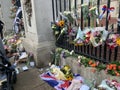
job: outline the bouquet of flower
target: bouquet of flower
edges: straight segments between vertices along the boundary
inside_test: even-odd
[[[118,42],[117,39],[119,35],[120,34],[109,34],[108,38],[107,39],[106,43],[110,49],[112,49],[116,47],[117,45],[116,41],[117,42]]]
[[[120,90],[120,83],[116,80],[107,80],[107,85],[108,85],[113,88],[117,90]]]
[[[74,19],[73,20],[73,16],[72,16],[70,11],[64,11],[63,14],[67,19],[70,23],[73,23]]]
[[[63,69],[62,67],[61,70],[64,74],[67,80],[72,80],[73,78],[73,72],[72,74],[71,69],[69,65],[64,65]]]
[[[83,41],[85,44],[89,44],[90,42],[91,30],[91,28],[85,28],[85,30],[83,32]]]
[[[115,63],[108,64],[106,67],[106,70],[105,71],[110,74],[112,75],[119,76],[120,76],[120,65],[119,67],[120,63],[118,62],[117,64]]]
[[[93,18],[92,19],[92,26],[94,26],[94,22],[96,18],[97,25],[98,23],[99,25],[98,13],[97,7],[95,6],[89,9],[89,17]]]
[[[82,9],[83,15],[84,20],[87,20],[89,12],[88,5],[89,4],[83,4],[81,5]]]
[[[117,36],[116,43],[119,47],[120,45],[120,35],[118,38]]]
[[[82,45],[83,43],[83,30],[82,32],[80,26],[79,29],[78,29],[76,37],[74,41],[76,42],[76,44]]]
[[[59,36],[60,33],[65,24],[64,20],[59,20],[61,21],[52,22],[51,24],[52,30],[53,30],[56,37]]]
[[[89,14],[91,18],[95,18],[98,14],[97,7],[93,7],[89,9]]]
[[[106,40],[108,34],[108,30],[107,32],[103,27],[96,27],[98,28],[94,28],[94,31],[93,29],[91,35],[90,40],[91,42],[94,47],[101,45],[103,42],[104,41]]]

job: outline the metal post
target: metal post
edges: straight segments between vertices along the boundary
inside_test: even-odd
[[[52,5],[53,17],[53,21],[55,21],[55,17],[54,8],[54,0],[52,0]]]
[[[66,11],[66,0],[64,0],[64,11]]]
[[[120,0],[119,3],[119,10],[118,21],[117,32],[118,33],[120,34]]]
[[[106,21],[106,28],[104,29],[108,30],[109,20],[108,19],[109,11],[107,9]],[[106,60],[106,56],[107,46],[105,43],[104,48],[104,52],[103,56],[104,60]],[[110,8],[110,1],[112,0],[108,0],[107,3],[107,8]]]
[[[120,0],[119,3],[119,9],[118,22],[117,29],[117,33],[120,34]],[[118,54],[118,45],[115,49],[114,58],[114,60],[117,60]]]
[[[71,0],[69,0],[69,11],[71,11]]]
[[[58,7],[57,0],[55,0],[56,4],[56,20],[58,17]]]
[[[106,21],[106,30],[108,30],[109,20],[108,19],[109,11],[107,9]],[[111,0],[108,0],[107,3],[107,8],[110,8],[110,4]]]
[[[62,12],[62,7],[61,0],[59,0],[60,6],[60,12]],[[62,16],[60,16],[61,21],[62,20]],[[56,1],[57,1],[58,0],[56,0]]]
[[[88,14],[88,27],[90,27],[90,16]],[[90,0],[89,3],[88,8],[89,10],[90,4]]]
[[[83,10],[81,6],[81,29],[82,31],[83,29]],[[81,5],[83,4],[83,0],[81,0]]]
[[[77,0],[74,0],[74,4],[75,12],[74,11],[75,14],[75,18],[77,15]],[[76,20],[75,22],[75,27],[76,25]]]
[[[99,11],[100,1],[101,0],[97,0],[97,5],[98,15],[100,12]],[[98,25],[96,20],[96,22],[96,28]],[[98,19],[98,16],[97,17]]]

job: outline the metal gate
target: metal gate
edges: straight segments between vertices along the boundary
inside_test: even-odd
[[[115,47],[114,49],[109,49],[106,44],[98,46],[99,47],[93,47],[92,45],[88,45],[76,46],[75,45],[68,42],[66,41],[67,37],[65,34],[60,41],[56,42],[56,44],[58,47],[62,47],[62,48],[70,50],[74,50],[77,54],[80,54],[96,60],[99,60],[100,62],[107,63],[114,61],[120,61],[120,46]],[[60,20],[64,19],[59,15],[59,12],[62,12],[67,10],[70,11],[72,10],[71,6],[74,5],[74,9],[78,9],[78,1],[80,1],[80,5],[82,5],[83,4],[85,0],[80,0],[82,1],[78,0],[52,0],[53,17],[53,21],[57,20],[55,19],[60,19]],[[116,20],[117,28],[114,27],[114,24],[116,23],[112,23],[113,22],[108,20],[109,10],[107,10],[105,19],[104,20],[105,24],[103,25],[102,23],[98,26],[105,26],[105,29],[109,31],[110,30],[113,32],[111,33],[116,33],[120,34],[120,24],[119,26],[120,22],[120,1],[119,4],[119,10],[118,15],[119,21],[117,22]],[[83,13],[83,9],[81,6],[81,9],[80,14],[81,12],[80,23],[81,28],[82,30],[85,26],[90,27],[91,25],[91,17],[88,17],[87,19],[87,23],[88,24],[84,23]],[[102,3],[106,5],[108,9],[109,7],[110,9],[113,0],[104,0],[104,3],[103,0],[93,0],[96,1],[96,5],[98,9],[98,14],[100,11],[100,6]],[[96,27],[99,25],[95,24],[94,23],[94,27]],[[74,23],[77,28],[79,26],[75,24],[77,23],[76,22]],[[111,23],[111,28],[109,28],[110,24]],[[90,2],[88,5],[90,6]],[[74,36],[73,38],[75,38]]]

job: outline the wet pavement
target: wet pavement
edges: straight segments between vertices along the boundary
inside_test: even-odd
[[[35,68],[32,68],[26,71],[21,72],[17,75],[18,79],[16,84],[14,86],[14,90],[56,90],[50,86],[45,82],[42,80],[41,81],[40,74],[42,73],[39,69]]]

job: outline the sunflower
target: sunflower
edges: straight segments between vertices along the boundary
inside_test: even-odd
[[[120,38],[119,36],[116,40],[116,44],[120,46]]]
[[[64,20],[60,20],[59,22],[59,26],[62,27],[63,27],[65,23]]]

